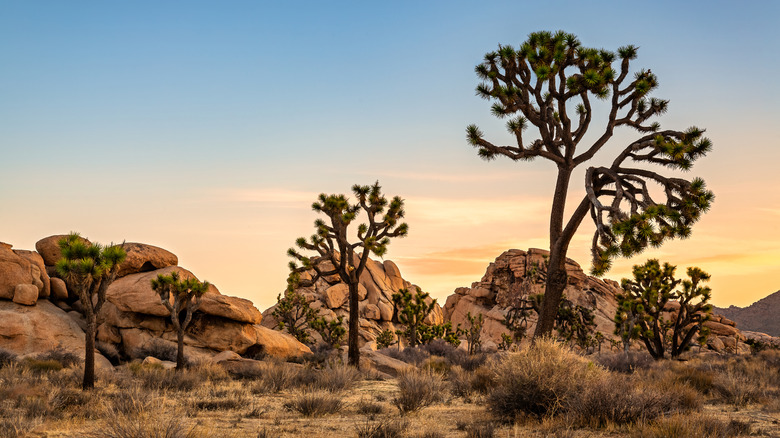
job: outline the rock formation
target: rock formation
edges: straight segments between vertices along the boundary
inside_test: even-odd
[[[780,318],[777,317],[780,312],[780,290],[767,296],[757,301],[749,306],[743,308],[732,305],[727,308],[715,308],[714,311],[736,322],[740,329],[755,332],[764,333],[775,337],[780,336]]]
[[[481,281],[473,283],[470,288],[463,287],[456,289],[454,294],[449,296],[444,307],[444,317],[455,325],[469,326],[466,317],[467,313],[474,315],[483,314],[485,319],[481,334],[484,346],[495,346],[500,342],[502,333],[510,334],[503,323],[512,300],[520,294],[535,294],[544,292],[544,282],[539,279],[532,281],[530,273],[533,269],[543,269],[545,259],[549,252],[544,250],[532,249],[525,251],[514,249],[505,252],[489,265]],[[585,274],[579,265],[571,259],[566,259],[566,268],[569,282],[563,293],[573,304],[592,309],[597,331],[602,333],[606,339],[619,339],[613,334],[614,326],[613,319],[617,309],[617,295],[622,290],[617,282],[608,279],[602,280]],[[738,351],[743,353],[750,350],[744,342],[747,338],[735,327],[735,323],[719,315],[713,315],[712,320],[705,323],[711,333],[708,343],[709,348],[719,351]],[[528,319],[528,336],[532,335],[535,328],[536,315],[532,312]],[[670,312],[675,312],[680,305],[672,301],[666,309]]]
[[[393,294],[404,288],[414,292],[420,288],[403,278],[396,264],[390,260],[380,261],[368,259],[366,266],[360,277],[359,293],[360,335],[361,346],[366,345],[371,346],[373,341],[380,332],[387,329],[396,331],[397,320],[394,316]],[[335,275],[318,279],[312,287],[300,287],[295,291],[306,297],[312,308],[317,309],[319,313],[328,322],[343,315],[345,329],[349,315],[348,294],[348,286]],[[444,319],[441,307],[437,303],[426,319],[427,324],[442,324]],[[277,328],[277,322],[272,313],[276,309],[275,305],[263,312],[263,327]],[[303,278],[311,279],[314,271],[304,273]]]
[[[0,301],[0,347],[22,355],[34,354],[57,348],[65,349],[83,357],[84,340],[82,304],[57,275],[53,266],[61,256],[57,243],[64,235],[54,235],[36,242],[37,252],[13,250],[11,245],[0,243],[0,298],[8,301]],[[195,278],[194,274],[178,266],[178,258],[167,250],[142,243],[124,243],[128,256],[122,264],[117,278],[108,289],[107,300],[98,316],[97,339],[103,348],[116,349],[124,359],[142,358],[151,346],[162,344],[170,348],[175,347],[176,333],[169,320],[169,313],[151,287],[150,281],[158,275],[176,272],[183,278]],[[185,338],[185,353],[193,359],[205,360],[220,352],[228,351],[254,357],[268,355],[285,358],[311,352],[308,348],[290,336],[261,326],[262,315],[249,300],[222,295],[213,284],[205,295]],[[101,355],[100,362],[109,364]]]

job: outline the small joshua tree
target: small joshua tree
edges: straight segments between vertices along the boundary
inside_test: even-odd
[[[315,309],[311,309],[305,296],[298,293],[293,288],[289,287],[282,298],[281,293],[277,297],[277,305],[272,314],[277,321],[277,325],[280,330],[286,329],[288,333],[304,344],[311,343],[310,334],[308,330],[310,323],[317,318],[317,313]]]
[[[431,312],[434,308],[436,303],[436,299],[430,300],[429,293],[418,290],[414,295],[407,289],[400,289],[398,293],[393,294],[392,297],[396,310],[398,321],[406,326],[405,330],[397,332],[407,339],[409,347],[414,347],[423,342],[422,335],[424,331],[424,320]],[[429,304],[426,300],[430,301]]]
[[[115,279],[120,265],[126,257],[126,252],[121,245],[110,245],[106,247],[88,242],[80,237],[78,233],[72,233],[58,241],[63,256],[56,264],[56,271],[66,283],[69,289],[75,292],[81,301],[87,326],[85,332],[85,362],[82,386],[84,390],[94,388],[95,352],[95,340],[97,329],[97,316],[106,300],[106,293],[109,286]]]
[[[653,358],[663,359],[668,348],[672,357],[676,357],[688,349],[695,336],[699,334],[698,342],[706,342],[707,331],[703,329],[703,325],[710,317],[712,306],[708,304],[711,294],[711,288],[700,284],[709,280],[711,276],[695,266],[687,269],[688,279],[683,281],[674,278],[676,267],[667,263],[661,265],[657,259],[650,259],[643,265],[635,265],[633,269],[634,280],[623,279],[621,284],[624,292],[618,295],[618,308],[615,319],[616,326],[624,335],[624,340],[636,337],[642,341]],[[669,312],[668,303],[675,299],[679,304],[679,309],[675,312]],[[665,313],[672,313],[672,319],[667,321]],[[676,289],[682,282],[682,290]],[[632,327],[628,321],[634,322]]]
[[[322,317],[318,317],[312,320],[309,325],[313,329],[318,333],[327,347],[331,349],[337,349],[341,347],[341,344],[346,333],[346,330],[343,325],[343,315],[328,322]]]
[[[296,260],[290,263],[291,274],[288,282],[292,287],[313,285],[321,276],[338,275],[349,289],[348,364],[358,368],[360,354],[358,341],[359,331],[359,280],[368,260],[369,252],[381,257],[386,253],[391,238],[407,236],[408,224],[399,222],[405,215],[403,201],[398,195],[390,201],[381,193],[381,188],[378,182],[371,186],[354,185],[352,189],[356,199],[356,203],[351,203],[346,196],[320,194],[318,201],[312,204],[313,211],[326,215],[329,223],[321,219],[315,221],[316,232],[308,241],[302,237],[296,240],[297,249],[289,248],[288,255]],[[353,240],[348,232],[348,228],[361,212],[365,213],[367,223],[360,224],[357,228],[357,240]],[[300,274],[313,269],[314,275],[304,279]],[[312,256],[304,255],[298,250],[306,250],[316,254]],[[296,261],[301,262],[302,266],[298,266]]]
[[[475,70],[482,82],[476,89],[478,95],[494,102],[491,109],[498,118],[508,117],[507,129],[514,138],[513,145],[497,145],[485,139],[484,133],[474,124],[467,127],[467,139],[483,159],[490,160],[502,155],[514,161],[529,161],[539,157],[555,164],[557,173],[551,207],[549,235],[550,255],[545,297],[534,337],[549,335],[553,330],[559,306],[567,281],[565,262],[570,243],[580,225],[589,213],[596,226],[592,244],[593,274],[600,275],[608,270],[612,259],[619,256],[629,257],[649,247],[659,247],[666,239],[690,237],[693,224],[708,210],[714,197],[700,178],[685,179],[666,176],[651,170],[648,165],[658,165],[670,169],[687,170],[711,149],[711,142],[703,136],[704,131],[695,127],[684,131],[660,129],[660,125],[649,120],[666,112],[669,101],[650,97],[650,93],[658,86],[658,78],[647,68],[631,73],[630,63],[637,57],[638,47],[631,45],[620,47],[617,52],[585,47],[572,33],[543,31],[533,33],[517,48],[500,44],[498,50],[487,53]],[[589,162],[602,150],[621,127],[632,128],[639,133],[638,138],[624,147],[609,166],[590,166],[585,173],[585,196],[570,209],[566,208],[572,174],[576,168]],[[600,108],[605,108],[604,126],[597,128],[590,123]],[[539,136],[529,141],[524,132],[530,125]],[[591,105],[594,100],[602,100],[607,105]]]
[[[468,351],[469,355],[475,354],[480,352],[482,343],[481,340],[481,331],[484,324],[484,316],[481,312],[473,317],[469,311],[466,316],[469,326],[469,327],[466,331],[466,337],[468,345]]]
[[[158,274],[157,278],[151,280],[151,287],[160,297],[162,303],[170,313],[170,319],[177,332],[177,347],[176,370],[180,372],[184,367],[184,335],[192,319],[193,313],[200,308],[202,297],[208,289],[209,285],[207,281],[201,282],[194,278],[182,280],[177,272],[173,272],[169,275]],[[170,302],[173,297],[173,303]]]
[[[395,335],[393,331],[389,330],[384,330],[377,335],[376,340],[377,349],[384,349],[389,347],[393,345],[397,342]]]

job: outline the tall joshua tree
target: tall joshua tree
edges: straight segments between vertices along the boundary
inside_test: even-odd
[[[388,202],[378,182],[370,186],[353,185],[352,189],[357,201],[353,203],[344,195],[320,194],[318,200],[312,204],[313,211],[327,215],[328,221],[317,219],[314,224],[317,232],[307,240],[302,237],[296,240],[297,249],[290,247],[287,254],[295,260],[290,262],[289,288],[313,285],[321,276],[338,275],[349,289],[348,364],[359,368],[358,332],[359,328],[358,303],[358,292],[359,278],[365,267],[370,252],[382,258],[386,251],[392,237],[405,237],[408,232],[408,224],[399,222],[404,216],[403,200],[397,196]],[[348,234],[348,228],[361,212],[365,213],[368,222],[358,225],[356,237]],[[314,275],[304,280],[300,274],[308,270],[314,270]],[[312,256],[303,255],[298,249],[313,252]],[[296,260],[301,262],[302,266],[298,267]]]
[[[601,275],[609,269],[612,259],[619,256],[630,257],[649,246],[658,247],[667,239],[689,237],[692,226],[709,207],[714,197],[699,177],[689,180],[665,176],[647,169],[649,164],[682,170],[690,169],[694,161],[711,150],[711,142],[703,136],[703,130],[693,127],[685,131],[661,130],[659,123],[649,123],[650,118],[666,113],[669,101],[647,97],[659,85],[656,76],[649,70],[640,70],[630,77],[630,62],[636,58],[638,48],[632,45],[620,47],[616,52],[584,47],[575,36],[561,31],[554,33],[544,31],[530,34],[518,49],[500,45],[497,51],[487,53],[483,62],[476,67],[476,73],[484,81],[476,88],[478,96],[494,101],[491,112],[499,118],[509,117],[507,128],[517,144],[504,146],[494,144],[484,138],[483,132],[474,124],[467,127],[467,139],[487,161],[503,155],[515,161],[526,161],[541,157],[554,163],[557,169],[549,226],[550,254],[545,296],[535,336],[551,333],[567,278],[564,266],[569,245],[581,222],[590,213],[596,225],[592,246],[593,274]],[[607,143],[618,127],[630,127],[639,132],[639,137],[624,148],[608,166],[593,166],[586,169],[585,187],[586,193],[569,216],[564,216],[571,175],[575,168],[591,160]],[[596,132],[592,142],[584,140],[594,114],[592,99],[606,101],[608,108],[606,124]],[[529,142],[522,135],[530,123],[538,133],[538,137]]]
[[[176,371],[184,369],[184,335],[192,319],[193,314],[201,306],[201,299],[208,289],[209,285],[207,281],[201,282],[194,278],[182,280],[177,272],[173,272],[169,275],[158,274],[157,278],[151,280],[151,287],[160,297],[162,303],[170,313],[170,319],[177,332],[177,356]],[[174,299],[171,304],[171,295]]]
[[[85,332],[85,357],[84,374],[82,384],[84,390],[94,388],[95,357],[94,355],[97,326],[97,316],[106,300],[106,293],[109,286],[115,279],[120,265],[126,257],[126,252],[121,245],[111,245],[104,247],[98,244],[91,243],[80,237],[78,233],[71,233],[58,242],[63,257],[55,263],[57,272],[66,283],[69,289],[75,292],[81,301],[87,326]]]

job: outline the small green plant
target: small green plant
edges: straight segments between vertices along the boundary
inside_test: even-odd
[[[471,355],[481,351],[481,333],[484,322],[484,317],[482,313],[472,316],[469,311],[466,316],[469,326],[466,331],[466,337],[468,345],[468,353]]]
[[[331,349],[336,349],[340,348],[346,334],[346,329],[343,325],[343,316],[339,316],[339,317],[328,322],[322,317],[315,318],[309,323],[310,327],[318,333],[327,347]]]
[[[398,377],[399,395],[393,399],[393,403],[397,407],[401,414],[405,414],[417,411],[436,402],[442,401],[445,395],[445,386],[444,382],[439,374],[430,370],[410,368],[401,372]]]
[[[393,331],[387,329],[380,332],[377,336],[375,340],[376,341],[377,349],[383,349],[388,348],[398,342]]]
[[[317,313],[315,309],[311,309],[306,297],[292,289],[288,289],[283,296],[280,293],[277,297],[277,304],[272,314],[277,321],[277,325],[280,330],[285,330],[303,344],[307,344],[311,343],[310,334],[308,330],[310,322],[317,318]]]
[[[399,322],[405,326],[405,329],[397,332],[400,335],[405,337],[410,347],[414,347],[422,343],[422,337],[425,325],[424,320],[431,312],[434,308],[436,303],[436,299],[430,299],[429,293],[424,292],[418,289],[414,295],[407,289],[400,289],[398,293],[393,294],[392,297],[397,313]]]

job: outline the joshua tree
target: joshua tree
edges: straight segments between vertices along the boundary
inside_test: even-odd
[[[400,289],[398,293],[393,294],[392,297],[396,310],[398,321],[406,326],[406,329],[397,333],[406,337],[410,347],[414,347],[423,342],[424,320],[431,312],[435,308],[436,300],[429,300],[429,293],[419,290],[413,295],[408,289]]]
[[[310,323],[316,319],[317,313],[315,309],[311,309],[305,297],[290,287],[285,293],[284,297],[277,295],[277,307],[272,313],[273,317],[277,320],[277,325],[279,329],[285,329],[300,342],[307,345],[311,342],[309,330]]]
[[[481,331],[484,324],[484,316],[481,312],[473,317],[469,311],[466,316],[467,320],[469,323],[469,327],[466,331],[466,334],[468,346],[468,353],[471,355],[480,352],[482,343],[481,340]]]
[[[319,199],[312,206],[313,210],[327,216],[330,224],[320,218],[315,221],[316,234],[312,235],[309,241],[302,237],[296,240],[296,245],[299,249],[314,252],[315,256],[305,256],[292,247],[288,251],[288,255],[301,262],[300,268],[294,260],[290,262],[291,275],[288,281],[289,287],[293,289],[298,285],[306,286],[314,284],[321,276],[337,275],[349,287],[348,364],[359,368],[359,356],[358,333],[359,329],[358,300],[359,279],[365,267],[370,252],[380,257],[386,253],[391,238],[407,236],[408,224],[399,222],[404,216],[403,200],[397,196],[388,202],[378,182],[371,186],[354,185],[352,189],[357,201],[353,204],[343,195],[333,195],[320,194]],[[357,240],[351,243],[348,228],[361,212],[365,212],[368,223],[361,223],[357,229]],[[301,273],[312,269],[315,274],[306,279],[301,278]]]
[[[193,314],[200,307],[202,297],[208,289],[209,285],[207,281],[201,282],[194,278],[182,280],[177,272],[173,272],[169,275],[158,274],[157,278],[151,280],[151,287],[160,297],[162,303],[170,313],[170,319],[177,332],[177,348],[176,371],[184,369],[184,335],[192,319]],[[171,304],[171,296],[173,296],[173,304]]]
[[[517,145],[502,146],[490,143],[476,125],[467,126],[467,138],[482,158],[489,160],[501,155],[513,160],[527,161],[539,157],[552,161],[558,167],[550,218],[550,255],[545,297],[534,337],[549,334],[553,329],[562,293],[567,283],[567,275],[564,264],[571,239],[589,211],[596,225],[592,248],[594,274],[601,275],[609,269],[612,259],[618,256],[630,257],[650,246],[659,246],[667,239],[689,237],[692,226],[709,207],[714,197],[699,177],[689,180],[665,176],[647,169],[646,164],[654,164],[674,169],[688,170],[695,161],[711,149],[711,142],[703,136],[703,130],[694,127],[685,131],[661,130],[658,123],[648,123],[649,119],[667,111],[668,101],[647,97],[658,84],[656,76],[649,70],[640,70],[630,77],[629,63],[636,58],[638,48],[631,45],[618,48],[617,53],[582,46],[576,36],[560,32],[533,32],[519,49],[500,45],[497,51],[487,53],[483,62],[476,67],[476,72],[483,81],[477,88],[477,94],[486,99],[495,101],[491,111],[498,117],[510,117],[507,126]],[[565,208],[572,172],[578,166],[591,160],[607,143],[618,127],[632,127],[641,135],[623,149],[609,166],[596,166],[587,168],[585,182],[586,194],[566,220]],[[577,151],[590,127],[594,111],[590,103],[593,98],[605,101],[609,107],[604,128],[595,134],[595,140]],[[528,142],[522,136],[529,123],[538,131],[538,138]]]
[[[674,278],[676,267],[667,263],[661,266],[657,259],[650,259],[643,265],[635,265],[633,269],[634,280],[622,279],[623,293],[618,295],[618,309],[615,319],[616,327],[623,327],[622,332],[642,340],[650,354],[656,359],[663,359],[667,348],[672,357],[677,357],[688,348],[695,336],[699,334],[698,342],[706,342],[707,329],[702,326],[710,317],[712,306],[708,304],[711,294],[711,288],[700,285],[711,277],[696,266],[687,269],[689,280],[682,281]],[[675,311],[666,304],[675,299],[679,304],[679,309]],[[672,320],[666,320],[666,314],[671,314]],[[633,321],[633,327],[627,326],[627,321]],[[682,282],[682,290],[676,289]]]
[[[106,293],[109,286],[115,279],[120,265],[126,257],[126,252],[121,245],[111,245],[104,247],[98,244],[90,243],[80,237],[78,233],[71,233],[66,237],[62,238],[58,243],[62,253],[62,257],[56,264],[56,271],[66,283],[69,289],[75,292],[81,301],[86,322],[85,339],[85,362],[82,386],[84,390],[94,388],[94,380],[95,360],[94,355],[97,326],[96,318],[106,300]]]
[[[337,349],[341,347],[346,330],[343,326],[343,316],[339,316],[328,322],[325,318],[320,316],[312,320],[309,325],[313,329],[318,332],[325,346],[330,349]]]

